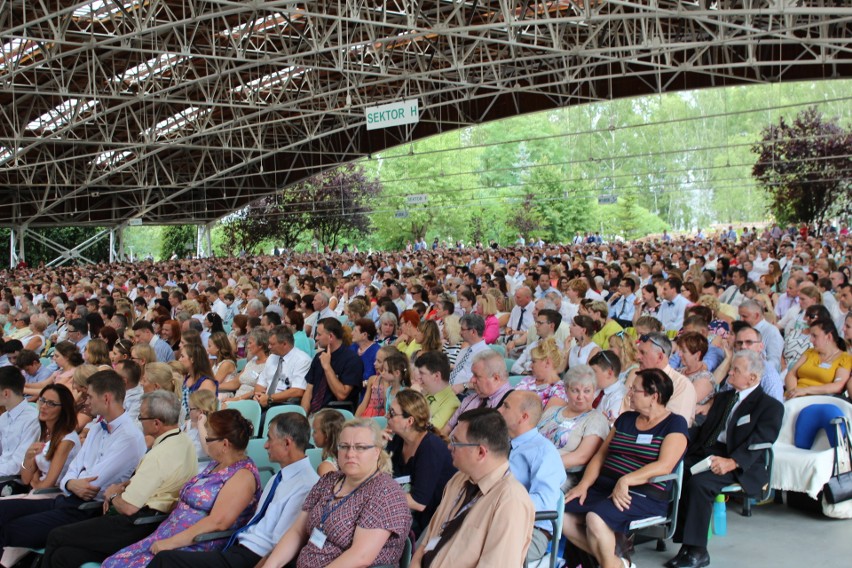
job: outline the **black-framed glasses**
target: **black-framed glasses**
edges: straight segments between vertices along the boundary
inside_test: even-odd
[[[392,418],[400,416],[401,417],[405,418],[409,418],[410,416],[409,414],[404,411],[398,412],[397,412],[392,408],[390,408],[387,413],[388,418]]]
[[[138,420],[141,421],[153,420],[157,420],[157,418],[151,417],[146,417],[138,416]]]
[[[37,399],[39,404],[51,408],[57,408],[62,406],[60,402],[52,401],[47,399],[43,397],[40,397]]]
[[[206,437],[205,440],[207,444],[213,443],[214,442],[221,441],[225,439],[224,437]]]
[[[449,439],[449,445],[450,449],[454,449],[460,447],[477,447],[481,445],[477,443],[463,442],[458,442],[455,437],[451,435]]]

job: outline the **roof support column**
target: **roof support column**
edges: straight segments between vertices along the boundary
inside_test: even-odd
[[[110,263],[126,260],[125,244],[124,235],[126,226],[125,224],[121,224],[109,231],[110,244],[109,245],[109,251]]]
[[[212,229],[215,222],[204,225],[198,225],[197,229],[196,252],[196,257],[199,258],[213,257],[212,242]]]
[[[14,227],[10,229],[10,268],[15,268],[20,261],[25,261],[25,235],[27,231],[27,227],[25,224],[18,227]]]

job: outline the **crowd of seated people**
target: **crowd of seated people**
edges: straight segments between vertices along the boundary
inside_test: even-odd
[[[685,477],[679,553],[668,565],[687,567],[709,564],[705,529],[714,491],[736,480],[753,496],[762,484],[761,459],[747,446],[775,440],[786,400],[820,393],[849,399],[852,358],[845,334],[852,329],[852,239],[835,231],[816,236],[772,229],[760,234],[605,243],[504,248],[440,248],[401,252],[303,254],[4,270],[0,304],[3,339],[0,375],[0,488],[0,547],[47,547],[51,560],[76,547],[75,557],[117,565],[184,566],[200,560],[217,565],[327,565],[339,556],[366,565],[395,564],[409,535],[424,535],[414,553],[414,566],[462,566],[485,548],[521,563],[544,555],[547,527],[532,522],[533,511],[551,509],[559,489],[567,493],[566,537],[605,567],[631,564],[622,537],[631,520],[660,513],[667,487],[648,480],[712,455],[709,470]],[[245,449],[252,430],[229,403],[254,400],[265,411],[282,404],[299,405],[309,418],[301,425],[288,413],[266,435],[269,460],[286,469],[297,464],[305,487],[262,486]],[[162,523],[128,530],[106,544],[73,537],[111,508],[128,518],[169,513]],[[268,498],[296,499],[278,522],[267,521]],[[174,443],[178,438],[187,455],[173,463],[151,454]],[[169,478],[143,481],[132,472],[162,462]],[[319,468],[304,467],[310,439],[323,454]],[[195,542],[198,534],[237,529],[236,536]],[[514,516],[500,501],[527,492]],[[60,493],[53,499],[33,499],[32,491],[54,487]],[[121,432],[122,452],[105,455],[115,431]],[[219,491],[233,504],[216,508]],[[358,416],[348,423],[338,409]],[[522,521],[530,531],[510,530]]]

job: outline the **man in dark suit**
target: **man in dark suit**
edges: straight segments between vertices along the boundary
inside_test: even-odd
[[[735,353],[727,382],[733,389],[717,395],[704,423],[692,433],[684,464],[684,484],[674,540],[683,544],[677,555],[664,565],[670,568],[700,568],[709,565],[710,561],[707,545],[708,528],[714,500],[722,488],[733,483],[739,483],[750,497],[758,495],[768,480],[763,450],[749,450],[749,446],[762,443],[774,443],[779,433],[784,412],[784,405],[765,393],[759,384],[763,373],[763,362],[755,352],[745,350]],[[690,467],[712,455],[710,470],[690,475]]]

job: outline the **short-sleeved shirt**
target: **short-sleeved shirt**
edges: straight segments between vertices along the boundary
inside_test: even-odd
[[[427,400],[429,404],[431,417],[430,423],[437,429],[443,428],[457,410],[460,405],[460,401],[450,386],[449,385],[434,395],[427,395]]]
[[[572,418],[565,416],[566,407],[554,407],[546,411],[538,425],[539,433],[553,443],[561,453],[573,452],[581,443],[584,438],[591,435],[605,440],[609,434],[609,423],[602,413],[592,410]]]
[[[347,399],[357,406],[363,379],[363,364],[360,357],[345,347],[341,346],[331,354],[331,366],[339,381],[343,384],[354,387]],[[326,406],[335,398],[328,384],[320,359],[320,355],[318,353],[312,360],[306,379],[308,384],[313,385],[313,390],[310,411],[314,412]]]
[[[160,435],[142,459],[122,496],[123,500],[139,509],[146,506],[164,513],[169,513],[177,501],[180,491],[187,482],[198,473],[197,457],[192,441],[188,435],[175,429]]]
[[[321,550],[309,541],[302,549],[297,559],[297,568],[320,568],[326,566],[351,547],[356,528],[383,529],[392,533],[371,564],[398,564],[411,526],[412,519],[403,490],[388,474],[380,473],[367,481],[340,506],[334,508],[340,501],[332,503],[335,487],[345,475],[340,472],[331,472],[321,478],[309,493],[302,508],[308,515],[308,535],[320,526],[324,513],[329,513],[321,529],[327,538]]]
[[[380,346],[376,343],[372,343],[360,356],[363,366],[363,381],[367,381],[371,377],[376,374],[375,363],[376,356],[380,348]],[[354,342],[350,347],[351,351],[358,355],[359,346]]]
[[[622,476],[633,472],[657,460],[664,439],[668,434],[679,433],[688,438],[688,427],[685,418],[678,414],[672,413],[652,428],[648,430],[639,430],[636,425],[636,420],[640,415],[633,411],[628,411],[619,416],[614,425],[615,433],[609,445],[607,455],[601,470],[601,475],[616,480]],[[667,482],[660,484],[646,484],[630,488],[651,498],[665,499],[671,482]]]
[[[819,353],[814,349],[808,349],[804,354],[805,361],[799,368],[797,372],[797,387],[802,387],[826,385],[834,382],[839,368],[852,369],[852,357],[849,353],[843,352],[827,363],[821,363]]]
[[[422,511],[412,513],[419,530],[425,529],[441,500],[444,488],[449,480],[455,474],[456,470],[452,463],[452,458],[447,444],[436,435],[430,432],[425,436],[408,462],[404,462],[403,451],[403,439],[396,435],[388,444],[387,451],[392,454],[393,471],[394,477],[410,476],[410,495],[414,501],[427,507]]]

